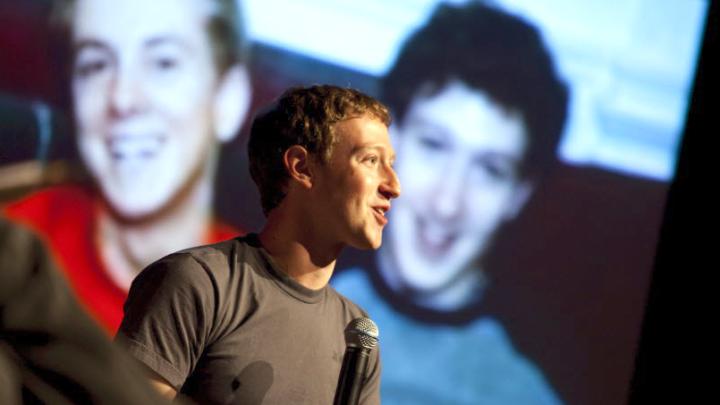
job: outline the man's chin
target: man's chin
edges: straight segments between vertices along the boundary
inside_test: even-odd
[[[118,198],[117,196],[105,195],[106,206],[108,207],[115,217],[125,222],[134,223],[150,220],[160,212],[165,204],[161,199],[148,199],[146,195],[143,196],[139,195],[134,198]]]
[[[362,240],[352,244],[352,248],[353,247],[360,250],[377,250],[381,247],[382,243],[382,237],[377,237],[373,238],[371,237],[367,237]]]
[[[377,236],[373,238],[370,238],[370,249],[374,250],[378,250],[382,245],[382,232],[383,231],[379,232]]]

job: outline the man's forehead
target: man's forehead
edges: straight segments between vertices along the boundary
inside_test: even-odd
[[[388,131],[388,127],[380,120],[371,115],[362,115],[364,116],[352,117],[336,123],[333,128],[336,136],[345,138],[349,141],[353,139],[359,141],[362,139],[380,137],[387,137]]]
[[[158,33],[158,36],[148,37],[136,45],[149,50],[154,49],[166,49],[169,47],[185,51],[193,51],[194,49],[191,42],[185,40],[181,37],[176,36],[171,33]],[[86,49],[108,50],[111,51],[114,46],[119,44],[107,42],[102,39],[90,37],[77,37],[73,44],[73,50],[76,52]]]
[[[337,123],[335,129],[335,149],[340,149],[346,151],[350,154],[355,154],[367,150],[373,150],[394,156],[394,150],[390,141],[387,126],[380,120],[370,115],[356,117]]]
[[[205,31],[205,23],[212,10],[212,2],[208,0],[155,0],[147,2],[143,0],[125,0],[121,1],[103,0],[79,0],[76,4],[73,21],[73,32],[75,41],[81,41],[89,38],[111,43],[117,42],[122,43],[144,41],[149,37],[160,37],[165,36],[188,37],[204,35]]]
[[[389,156],[394,157],[395,153],[391,145],[387,144],[369,143],[357,145],[350,149],[351,154],[361,153],[367,151],[375,151],[379,153],[391,155]]]
[[[454,144],[464,149],[496,149],[505,153],[522,154],[527,147],[528,135],[524,120],[520,113],[506,108],[496,102],[485,93],[470,87],[461,82],[452,82],[435,94],[414,100],[402,124],[402,131],[405,135],[409,134],[431,136],[436,140]]]
[[[370,125],[378,129],[382,128],[386,133],[388,128],[388,127],[381,119],[370,113],[366,113],[364,114],[350,117],[338,122],[334,124],[334,128],[338,131],[347,130],[351,130],[355,129],[364,125]]]

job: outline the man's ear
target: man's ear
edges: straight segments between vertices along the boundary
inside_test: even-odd
[[[291,182],[296,182],[303,187],[309,189],[312,187],[313,183],[311,157],[307,149],[299,145],[293,145],[286,150],[283,155],[283,163],[288,174]]]
[[[522,180],[514,187],[513,194],[509,200],[505,211],[504,220],[512,220],[520,213],[526,204],[534,190],[535,186],[531,180]]]
[[[251,98],[251,87],[248,72],[244,66],[238,64],[229,68],[220,78],[213,102],[213,115],[215,134],[217,138],[220,142],[227,142],[233,139],[239,131],[246,117]]]

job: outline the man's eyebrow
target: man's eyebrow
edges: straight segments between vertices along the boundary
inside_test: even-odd
[[[191,48],[187,41],[186,41],[181,38],[171,34],[162,34],[149,38],[148,40],[144,41],[143,45],[147,47],[152,47],[166,45],[176,45],[182,48],[189,49]]]
[[[143,46],[148,47],[154,47],[168,44],[172,45],[176,45],[182,48],[189,49],[191,48],[189,44],[181,38],[168,34],[157,35],[144,41]],[[90,38],[81,38],[73,44],[73,49],[75,53],[79,52],[81,50],[90,48],[94,49],[111,50],[111,46],[101,40]]]
[[[519,157],[511,153],[501,151],[489,150],[484,151],[473,154],[473,159],[478,160],[488,160],[508,162],[512,164],[520,164],[523,160],[522,156]]]
[[[355,155],[359,153],[363,152],[367,150],[375,150],[383,154],[388,155],[390,161],[394,161],[396,157],[395,151],[390,151],[383,145],[370,144],[368,145],[362,145],[354,147],[351,151],[351,155]]]
[[[362,152],[366,150],[372,149],[380,151],[384,151],[385,149],[386,148],[380,145],[368,144],[366,145],[362,145],[356,146],[351,150],[351,154],[356,154]]]
[[[425,128],[435,132],[446,133],[451,132],[447,127],[431,120],[429,120],[421,115],[414,115],[409,117],[416,121],[412,123],[411,126],[421,126]]]
[[[95,49],[110,50],[110,47],[105,43],[99,40],[95,39],[80,39],[73,44],[73,50],[75,54],[81,50],[91,48]]]

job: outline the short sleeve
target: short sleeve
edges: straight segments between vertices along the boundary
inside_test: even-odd
[[[118,332],[116,339],[132,356],[164,378],[174,387],[179,390],[197,363],[206,345],[212,329],[217,292],[208,269],[189,253],[178,253],[166,257],[154,263],[141,272],[133,282],[124,309],[124,317]]]

